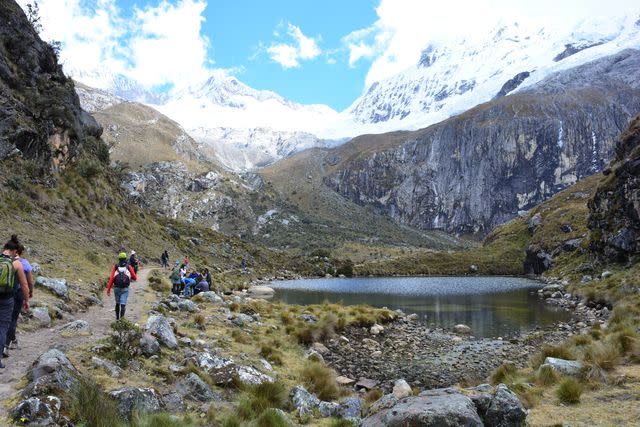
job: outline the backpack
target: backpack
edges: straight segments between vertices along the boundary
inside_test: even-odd
[[[0,294],[5,295],[13,293],[15,276],[15,270],[13,266],[13,262],[11,258],[4,256],[0,256]]]
[[[180,278],[181,280],[180,274],[180,270],[176,268],[177,269],[174,269],[170,276],[170,280],[175,284],[176,283],[180,283]]]
[[[129,287],[131,280],[131,274],[127,265],[123,266],[116,265],[116,269],[114,277],[114,281],[113,283],[115,287],[120,288],[124,288]]]

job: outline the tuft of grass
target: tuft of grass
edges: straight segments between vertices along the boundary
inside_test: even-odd
[[[251,337],[247,334],[238,329],[234,329],[231,333],[231,337],[237,342],[241,344],[249,344],[252,342]]]
[[[364,402],[366,406],[369,406],[381,398],[384,394],[383,390],[379,388],[373,388],[366,393],[364,397]]]
[[[330,401],[339,397],[341,392],[336,382],[336,372],[329,368],[318,362],[311,362],[302,369],[301,376],[305,384],[311,392],[315,393],[321,400]]]
[[[205,329],[206,325],[206,319],[204,315],[200,313],[199,313],[194,316],[194,324],[198,329],[203,330]]]
[[[620,353],[616,343],[611,340],[606,340],[593,343],[592,345],[587,348],[584,354],[584,361],[593,368],[600,369],[604,371],[612,371],[620,362]]]
[[[510,382],[509,379],[513,378],[517,373],[517,369],[515,365],[511,363],[504,363],[498,367],[493,371],[491,375],[490,380],[493,385],[497,385],[497,384]]]
[[[532,358],[531,362],[532,368],[537,368],[544,363],[545,357],[551,357],[569,360],[574,360],[575,358],[573,354],[567,345],[551,346],[545,345],[539,353]]]
[[[283,413],[272,408],[266,410],[257,418],[256,423],[257,427],[288,427],[291,425],[289,421],[283,414]]]
[[[102,391],[99,385],[87,378],[80,377],[76,387],[72,390],[70,410],[72,420],[79,424],[95,427],[115,427],[122,426],[123,424],[114,401]]]
[[[281,409],[286,405],[287,399],[287,394],[286,389],[282,383],[278,382],[269,383],[269,382],[252,386],[245,386],[244,391],[240,398],[238,403],[237,414],[241,419],[248,420],[259,418],[263,413],[269,409]]]
[[[259,354],[270,362],[277,365],[283,365],[284,361],[283,360],[283,355],[274,345],[270,344],[262,344]]]
[[[561,381],[556,391],[556,395],[560,401],[565,404],[576,404],[580,402],[580,398],[582,394],[583,390],[582,385],[576,380],[572,378],[566,378]]]
[[[348,420],[344,419],[332,419],[329,425],[329,427],[355,427],[354,423]]]
[[[551,366],[547,365],[541,365],[536,375],[535,380],[536,383],[542,386],[548,386],[557,383],[559,379],[559,375]]]
[[[158,413],[154,414],[136,414],[128,427],[197,427],[199,425],[187,417],[183,418],[180,418],[174,415],[166,413]],[[91,424],[87,424],[89,427]]]

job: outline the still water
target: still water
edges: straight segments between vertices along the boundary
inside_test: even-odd
[[[381,278],[308,279],[272,282],[271,286],[276,290],[275,299],[291,304],[320,304],[325,301],[342,303],[346,305],[367,304],[376,307],[385,307],[419,315],[420,321],[430,327],[450,328],[455,325],[462,323],[471,327],[474,335],[478,337],[506,337],[530,331],[538,326],[544,327],[560,321],[570,320],[570,312],[545,304],[535,293],[541,286],[540,282],[522,278],[503,277],[394,277]]]

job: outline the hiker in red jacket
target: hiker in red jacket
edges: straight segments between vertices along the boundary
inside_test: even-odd
[[[119,262],[113,266],[107,289],[107,296],[110,296],[112,285],[114,288],[116,320],[117,319],[123,318],[125,314],[127,301],[129,292],[129,286],[132,280],[137,280],[137,277],[133,267],[127,263],[127,254],[122,251],[119,255]]]

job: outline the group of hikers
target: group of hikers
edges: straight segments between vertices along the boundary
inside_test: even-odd
[[[0,348],[2,348],[2,358],[10,357],[8,350],[17,348],[16,328],[19,315],[22,309],[29,310],[29,301],[33,294],[34,281],[32,267],[28,261],[22,257],[25,247],[18,239],[16,235],[12,235],[10,239],[4,244],[2,253],[0,257]],[[4,368],[4,365],[0,359],[0,368]]]
[[[207,267],[200,272],[196,269],[190,267],[188,259],[185,259],[181,264],[178,260],[175,264],[170,275],[170,279],[172,284],[172,293],[176,295],[181,295],[188,298],[201,292],[205,292],[210,290],[212,277]]]

